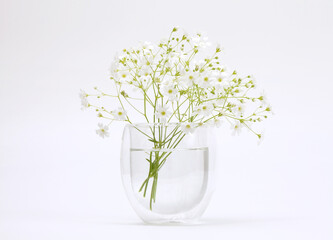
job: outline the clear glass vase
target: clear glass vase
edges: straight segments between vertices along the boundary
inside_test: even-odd
[[[126,126],[123,133],[121,156],[121,171],[123,183],[127,196],[132,206],[137,214],[144,222],[151,223],[167,223],[171,222],[190,223],[196,222],[206,209],[211,195],[213,191],[214,181],[213,177],[214,167],[215,147],[212,128],[202,127],[196,128],[194,132],[185,134],[179,124],[135,124]]]

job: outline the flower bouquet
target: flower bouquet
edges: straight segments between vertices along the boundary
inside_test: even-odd
[[[165,164],[176,154],[172,151],[177,149],[200,129],[230,125],[233,134],[239,134],[242,129],[247,129],[256,135],[258,139],[262,140],[262,134],[254,130],[254,125],[267,118],[271,110],[263,94],[255,94],[256,82],[252,76],[241,77],[235,70],[228,70],[221,59],[222,48],[218,45],[212,48],[204,35],[200,33],[191,36],[180,31],[178,27],[174,27],[168,37],[155,44],[148,42],[141,43],[138,47],[123,49],[121,53],[115,56],[110,69],[110,80],[114,83],[114,87],[108,92],[95,87],[95,92],[91,94],[81,90],[80,97],[83,108],[95,109],[97,116],[105,121],[105,123],[99,123],[96,133],[103,138],[109,136],[109,126],[115,121],[127,122],[130,127],[143,139],[131,141],[137,143],[145,142],[145,146],[141,148],[144,154],[140,157],[146,166],[145,178],[141,175],[140,185],[132,183],[132,188],[144,199],[148,199],[146,208],[153,212],[158,190],[159,176]],[[103,105],[102,99],[111,100],[112,106],[109,108]],[[209,55],[205,55],[205,48],[212,49]],[[143,129],[137,122],[147,123]],[[133,162],[133,151],[130,156]],[[181,159],[188,158],[184,154]],[[131,164],[137,164],[137,160]],[[131,151],[136,149],[131,147]]]

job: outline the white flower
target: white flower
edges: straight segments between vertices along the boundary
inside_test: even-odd
[[[210,125],[209,121],[207,122],[199,122],[197,125],[197,127],[205,127]]]
[[[223,72],[217,72],[215,78],[217,83],[222,83],[226,81],[224,80],[226,80],[228,76],[227,73]]]
[[[206,61],[202,60],[196,61],[198,60],[193,60],[194,70],[196,68],[201,69],[205,66],[203,65],[206,65]]]
[[[168,58],[165,62],[164,67],[165,65],[165,69],[166,68],[172,69],[174,65],[174,63],[169,59]]]
[[[197,84],[201,87],[204,88],[208,88],[212,87],[213,79],[214,81],[214,76],[212,74],[208,73],[206,73],[202,74],[197,80]]]
[[[158,45],[162,45],[160,44],[164,45],[167,44],[168,40],[167,38],[163,38],[160,40]]]
[[[232,135],[239,135],[241,131],[242,125],[239,121],[235,124],[231,126],[233,127],[231,127],[233,131]]]
[[[221,65],[220,68],[221,68],[221,72],[227,72],[227,67],[223,65]]]
[[[129,80],[130,80],[131,76],[130,72],[126,71],[128,70],[125,70],[118,72],[116,76],[117,77],[115,78],[123,83]]]
[[[178,91],[175,86],[176,85],[165,85],[161,90],[161,91],[163,95],[163,96],[167,97],[169,101],[176,101],[178,96]]]
[[[112,110],[112,115],[113,115],[115,120],[119,120],[121,121],[126,120],[127,115],[125,110],[121,108],[119,108],[117,109],[113,111]]]
[[[88,96],[88,94],[84,91],[81,89],[79,95],[79,96],[81,100],[85,100]]]
[[[145,76],[146,77],[150,75],[151,73],[151,69],[149,67],[145,66],[146,67],[142,67],[139,72],[141,76]]]
[[[223,108],[216,110],[218,111],[220,116],[226,116],[227,114]]]
[[[194,45],[195,46],[199,48],[204,48],[211,45],[209,41],[208,43],[208,39],[207,37],[202,35],[203,34],[198,33],[198,34],[193,37],[192,36],[192,41]]]
[[[81,110],[83,110],[89,107],[90,105],[87,99],[81,99]]]
[[[99,129],[96,130],[96,132],[99,136],[103,138],[105,137],[109,137],[108,128],[109,130],[108,126],[104,125],[101,123],[98,124],[99,128]]]
[[[226,100],[225,98],[219,96],[219,98],[215,100],[214,105],[219,106],[223,106]]]
[[[185,134],[192,133],[195,131],[196,124],[191,122],[187,122],[189,123],[184,123],[181,125],[181,129]]]
[[[112,77],[115,77],[117,75],[117,71],[119,66],[119,58],[118,54],[116,54],[112,63],[111,64],[110,69],[109,67],[109,72]]]
[[[159,82],[161,85],[161,91],[164,87],[168,86],[172,86],[176,85],[174,83],[174,78],[171,76],[165,76],[164,78],[160,79],[159,78]],[[156,78],[155,79],[156,81]]]
[[[180,75],[180,76],[184,76],[186,72],[183,66],[184,65],[178,64],[180,65],[177,65],[175,69],[176,73],[178,72]]]
[[[204,116],[208,116],[211,115],[212,111],[214,110],[214,106],[210,103],[204,103],[203,105],[202,103],[200,114]]]
[[[154,49],[154,45],[149,42],[145,41],[146,42],[142,43],[141,47],[142,47],[144,53],[148,53],[151,52],[149,51]]]
[[[249,76],[244,79],[245,80],[249,81],[245,84],[249,87],[255,89],[257,87],[257,83],[255,78],[253,76]]]
[[[219,73],[215,73],[214,79],[215,84],[215,88],[219,91],[225,90],[223,89],[228,86],[228,74],[224,72],[217,72]]]
[[[140,64],[143,66],[150,66],[154,64],[154,58],[150,55],[145,55],[141,57]]]
[[[174,65],[179,62],[180,57],[180,53],[176,52],[171,52],[170,54],[169,52],[168,59],[168,63],[169,61],[171,65]]]
[[[217,128],[221,126],[222,122],[220,119],[221,118],[214,118],[214,120],[213,118],[211,122],[213,126],[217,127]]]
[[[209,100],[209,102],[213,103],[214,101],[218,96],[216,93],[209,92],[205,92],[207,93],[203,96],[202,95],[202,100]]]
[[[238,104],[237,106],[236,104],[234,108],[233,106],[233,113],[237,116],[242,116],[244,113],[245,109],[245,105],[243,104]]]
[[[201,106],[194,106],[193,109],[193,113],[200,115],[202,111],[202,110]]]
[[[81,109],[83,110],[89,107],[90,105],[87,99],[88,95],[87,93],[82,90],[80,90],[79,96],[81,100]]]
[[[135,85],[133,86],[136,86],[142,88],[147,89],[148,85],[149,86],[151,78],[150,76],[146,77],[142,76],[138,78],[138,82],[133,84]]]
[[[156,114],[155,112],[156,117],[160,119],[163,123],[164,122],[167,120],[165,119],[169,117],[171,113],[168,111],[168,107],[164,105],[165,106],[158,106],[156,109]]]
[[[143,82],[150,82],[151,78],[151,72],[149,67],[143,67],[140,71],[140,75],[139,80]]]
[[[192,71],[190,71],[186,73],[185,74],[181,79],[181,81],[180,81],[182,85],[187,88],[188,87],[192,87],[196,81],[198,77],[198,74]]]

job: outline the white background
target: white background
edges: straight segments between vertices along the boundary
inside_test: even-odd
[[[303,239],[333,239],[333,213],[332,112],[333,0],[231,1],[183,1],[177,0],[161,1],[143,0],[139,1],[35,0],[0,0],[0,239],[185,239]],[[167,36],[174,25],[179,25],[188,32],[205,31],[213,43],[220,42],[225,49],[224,62],[244,75],[253,74],[267,94],[276,115],[265,123],[266,132],[265,141],[258,148],[255,137],[245,132],[241,137],[231,137],[228,128],[219,129],[219,150],[216,191],[200,226],[151,226],[142,224],[131,208],[122,189],[119,167],[120,143],[122,124],[111,127],[111,138],[104,140],[95,135],[98,120],[93,112],[81,112],[78,94],[80,88],[88,90],[108,83],[107,70],[116,51],[136,44],[140,41],[155,41]]]

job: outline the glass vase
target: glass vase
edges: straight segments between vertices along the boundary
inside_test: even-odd
[[[121,171],[122,179],[125,191],[130,203],[137,214],[144,222],[151,223],[193,223],[198,222],[198,220],[205,210],[212,194],[214,185],[214,167],[215,147],[212,128],[204,127],[195,128],[193,132],[186,134],[180,124],[172,123],[165,124],[157,123],[155,124],[138,124],[128,125],[124,128],[121,153]]]

